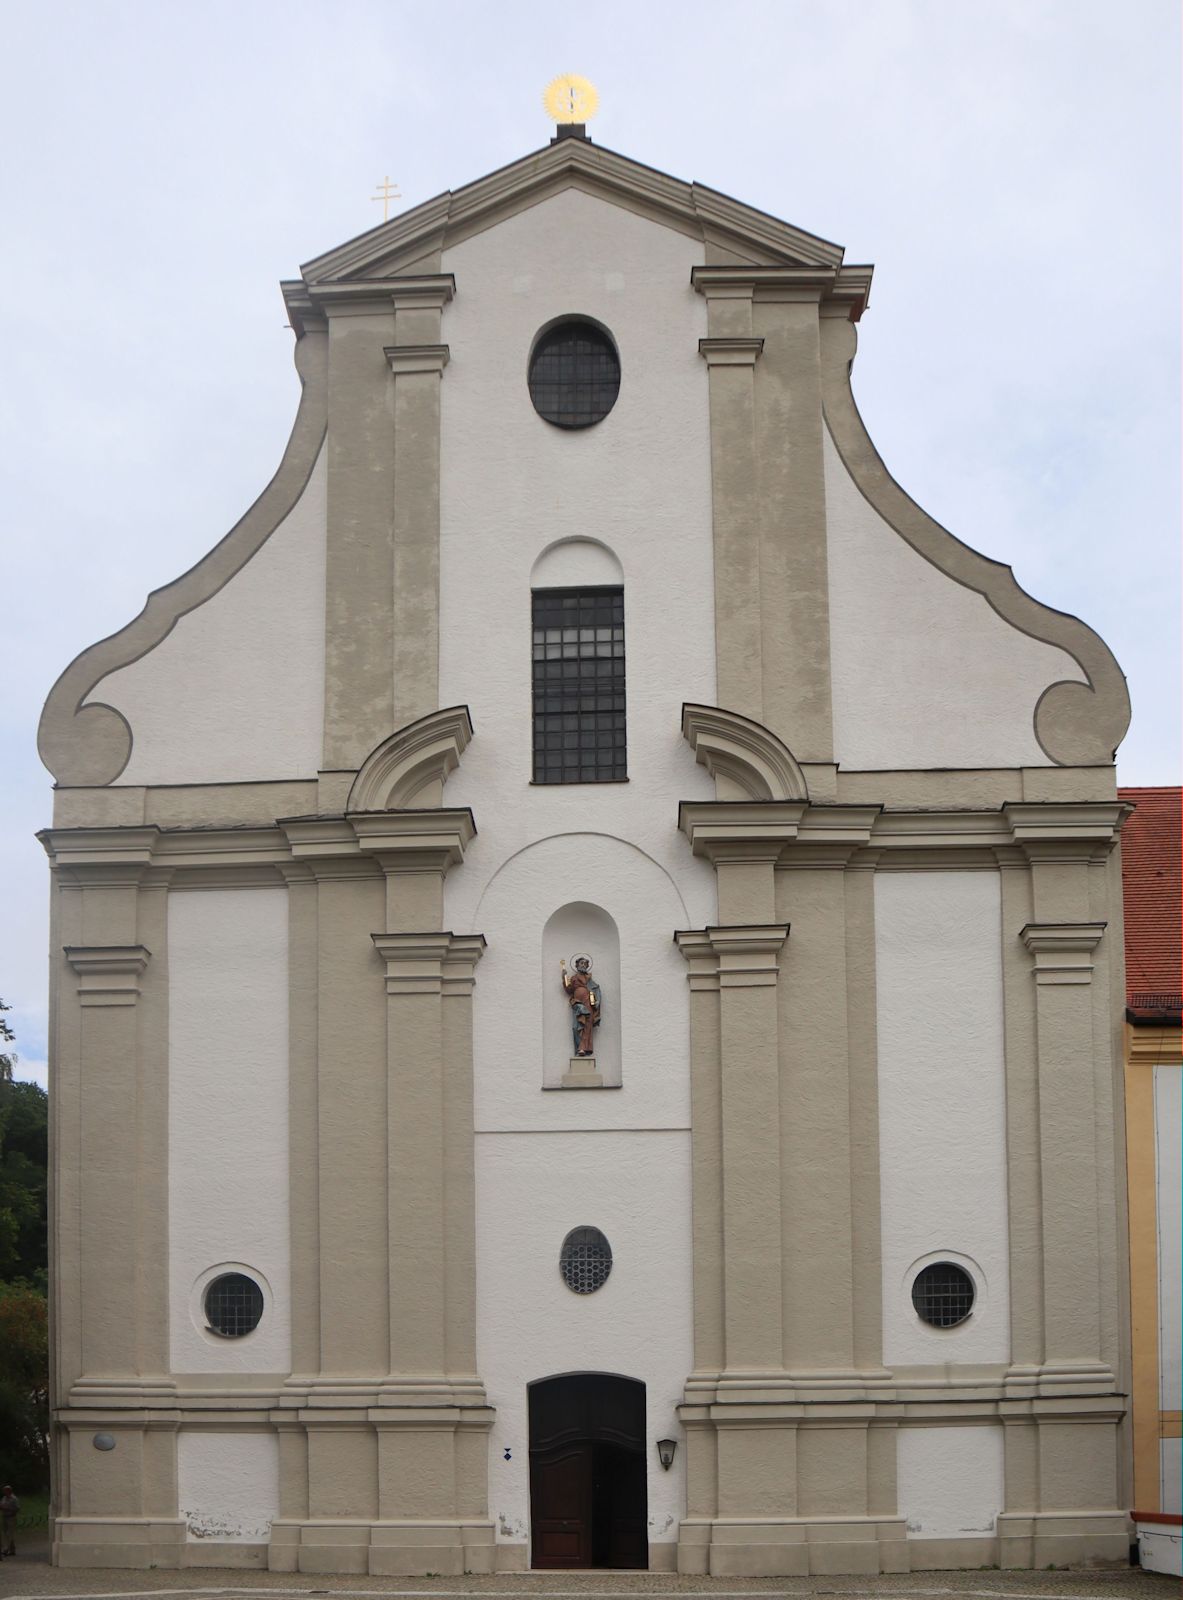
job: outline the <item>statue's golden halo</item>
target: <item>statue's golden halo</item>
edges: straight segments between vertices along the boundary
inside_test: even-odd
[[[543,96],[544,107],[555,123],[566,124],[584,123],[595,115],[598,105],[598,94],[594,86],[586,78],[573,74],[566,74],[558,76],[547,86]]]

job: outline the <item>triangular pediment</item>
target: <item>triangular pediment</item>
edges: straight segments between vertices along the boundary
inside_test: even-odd
[[[441,253],[446,248],[568,188],[577,188],[705,242],[707,263],[723,265],[796,266],[835,269],[842,264],[843,248],[700,184],[683,182],[581,138],[561,139],[458,190],[446,192],[308,262],[301,269],[305,285],[385,279],[404,274],[438,272]]]

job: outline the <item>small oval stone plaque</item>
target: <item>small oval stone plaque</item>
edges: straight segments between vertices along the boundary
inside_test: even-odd
[[[96,1449],[102,1451],[108,1451],[113,1450],[116,1446],[116,1439],[111,1433],[105,1432],[98,1432],[93,1437],[93,1444]]]

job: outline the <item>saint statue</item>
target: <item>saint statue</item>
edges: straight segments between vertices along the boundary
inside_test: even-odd
[[[601,1024],[602,998],[600,984],[590,976],[592,961],[586,954],[578,954],[573,958],[574,972],[568,973],[566,961],[560,961],[563,989],[572,1010],[572,1019],[574,1054],[578,1057],[590,1057],[594,1055],[593,1029]]]

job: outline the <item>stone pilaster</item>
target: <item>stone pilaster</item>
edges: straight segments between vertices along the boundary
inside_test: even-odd
[[[1069,1558],[1118,1559],[1127,1533],[1120,1495],[1120,1423],[1125,1409],[1109,1304],[1119,1295],[1111,1234],[1116,1207],[1114,1166],[1113,1052],[1108,1016],[1107,864],[1124,811],[1117,805],[1015,805],[1004,808],[1015,845],[1003,853],[1004,907],[1025,921],[1004,927],[1008,1001],[1008,1092],[1035,1114],[1029,1157],[1037,1155],[1038,1188],[1013,1171],[1011,1203],[1023,1207],[1010,1224],[1020,1247],[1014,1262],[1015,1339],[1006,1390],[1015,1398],[1000,1407],[1006,1429],[1006,1509],[997,1526],[1003,1566],[1045,1565]],[[1007,883],[1018,863],[1025,865],[1029,888]],[[1022,1144],[1011,1152],[1012,1167],[1021,1165]],[[1025,961],[1027,994],[1019,988]]]
[[[718,701],[721,705],[758,721],[763,721],[759,539],[760,518],[755,405],[755,366],[764,344],[753,332],[751,285],[726,283],[716,288],[699,286],[708,301],[708,335],[698,346],[708,366],[712,480]]]
[[[60,943],[52,984],[55,1109],[50,1157],[56,1200],[52,1214],[55,1333],[51,1383],[55,1442],[55,1557],[63,1565],[89,1565],[118,1536],[124,1565],[175,1565],[183,1529],[176,1514],[175,1387],[169,1375],[167,1272],[144,1273],[144,1260],[167,1261],[167,975],[165,902],[168,873],[152,867],[155,828],[96,830],[50,830],[41,836],[53,868],[53,926]],[[91,1442],[98,1428],[112,1433],[116,1448],[99,1453]]]
[[[698,346],[709,367],[718,697],[720,705],[763,723],[781,737],[790,737],[800,761],[827,763],[833,761],[825,494],[823,469],[819,306],[834,289],[834,271],[826,268],[713,264],[695,268],[691,279],[708,304],[708,336]]]
[[[443,878],[474,834],[468,810],[374,810],[285,824],[295,866],[316,880],[318,919],[319,1324],[308,1307],[303,1325],[304,1349],[319,1344],[319,1371],[292,1376],[284,1402],[301,1430],[284,1437],[285,1515],[272,1531],[271,1566],[283,1570],[419,1574],[491,1569],[494,1537],[487,1517],[486,1452],[492,1417],[475,1366],[475,1274],[472,1086],[472,989],[484,938],[441,931]],[[294,1188],[293,1207],[306,1205]]]
[[[440,377],[447,360],[447,347],[440,343],[442,311],[455,289],[451,275],[431,274],[392,280],[310,286],[309,295],[329,327],[327,478],[326,667],[324,769],[355,770],[388,732],[437,709]]]

